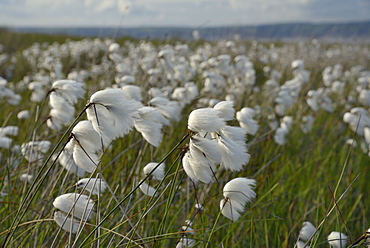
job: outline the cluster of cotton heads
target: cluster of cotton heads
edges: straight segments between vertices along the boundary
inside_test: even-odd
[[[18,134],[19,128],[16,126],[6,126],[4,127],[0,127],[0,148],[4,148],[8,149],[12,147],[12,142],[13,142],[12,138],[8,137],[9,136],[17,136]]]
[[[298,240],[295,246],[295,247],[300,248],[301,248],[305,247],[310,248],[310,244],[313,240],[314,235],[317,233],[316,227],[310,222],[308,221],[304,221],[299,233]],[[348,238],[344,233],[333,231],[327,237],[328,244],[329,244],[331,248],[341,248],[346,247],[347,242]]]
[[[35,163],[39,165],[43,164],[44,159],[45,155],[49,150],[51,146],[51,142],[46,140],[41,140],[43,141],[32,141],[25,143],[24,142],[21,146],[21,152],[24,158],[31,163]]]
[[[209,183],[214,180],[217,165],[221,165],[221,168],[228,169],[232,171],[240,171],[249,161],[250,156],[247,149],[246,142],[246,132],[243,128],[234,126],[228,126],[226,122],[234,119],[235,112],[232,101],[221,101],[212,108],[203,108],[192,111],[189,116],[188,121],[188,128],[191,132],[190,141],[187,150],[182,159],[184,169],[188,176],[195,182],[201,181],[205,183]]]
[[[75,233],[79,230],[79,221],[84,222],[92,218],[94,211],[94,203],[88,196],[76,193],[69,193],[58,196],[53,202],[53,206],[59,210],[54,213],[54,219],[59,226],[64,230],[68,232]]]
[[[49,104],[51,108],[47,122],[48,127],[55,131],[61,130],[63,126],[67,126],[71,124],[74,118],[75,110],[74,104],[76,104],[78,100],[84,97],[85,91],[85,84],[83,83],[72,80],[58,80],[53,83],[49,95],[50,99]]]
[[[107,89],[98,91],[91,96],[86,107],[87,120],[81,121],[74,127],[71,133],[71,138],[65,147],[59,159],[63,167],[72,172],[76,172],[80,175],[82,174],[75,165],[90,173],[94,171],[97,167],[104,150],[116,139],[123,137],[127,134],[134,128],[141,133],[144,139],[154,146],[159,146],[163,139],[162,129],[164,125],[169,125],[170,120],[164,116],[173,117],[171,114],[163,115],[160,107],[143,106],[143,104],[136,99],[137,97],[122,89]],[[177,111],[176,116],[181,112]],[[165,104],[160,106],[166,106]]]
[[[235,171],[241,171],[245,165],[249,162],[250,156],[247,148],[246,141],[247,127],[252,125],[253,129],[258,129],[258,125],[253,119],[254,109],[244,108],[238,112],[238,120],[245,125],[246,130],[242,127],[227,125],[227,122],[234,119],[235,112],[232,101],[221,101],[212,108],[203,108],[192,111],[189,116],[188,123],[188,127],[190,135],[190,140],[183,156],[182,160],[183,168],[192,181],[196,183],[200,181],[204,183],[210,183],[215,179],[217,167],[220,164],[220,168]],[[226,217],[234,221],[240,218],[246,204],[254,199],[256,195],[253,189],[256,184],[256,180],[245,178],[235,178],[228,182],[224,187],[223,192],[224,198],[220,203],[220,211]],[[255,133],[255,130],[248,129],[250,132]]]
[[[369,72],[360,67],[347,68],[340,64],[326,67],[322,72],[322,82],[315,82],[305,62],[308,50],[303,46],[293,55],[289,51],[292,47],[286,44],[280,47],[266,46],[254,41],[248,49],[236,40],[215,42],[214,46],[206,42],[193,51],[187,44],[156,46],[144,40],[138,44],[127,42],[121,45],[109,39],[81,40],[46,46],[37,43],[20,53],[30,65],[29,73],[21,81],[14,83],[0,77],[0,101],[17,106],[22,99],[18,92],[29,90],[31,103],[40,104],[49,93],[49,103],[50,109],[46,123],[52,131],[61,131],[72,123],[75,117],[75,104],[85,96],[85,81],[89,79],[92,86],[102,89],[92,94],[86,106],[87,120],[80,121],[72,128],[70,138],[58,157],[58,161],[65,169],[81,178],[87,173],[94,173],[100,165],[103,154],[114,140],[125,136],[133,130],[140,132],[144,140],[155,147],[160,147],[163,139],[163,129],[174,121],[181,121],[181,113],[185,106],[193,103],[199,108],[191,112],[188,119],[189,139],[182,158],[183,169],[193,182],[211,183],[216,180],[223,183],[225,178],[217,179],[218,171],[241,172],[250,159],[245,135],[259,135],[260,125],[265,121],[270,121],[270,131],[274,131],[274,141],[279,145],[287,145],[295,123],[308,135],[314,127],[315,118],[322,110],[328,115],[343,107],[343,122],[359,136],[362,150],[370,154],[370,79]],[[94,211],[93,197],[99,197],[109,186],[102,178],[89,177],[80,179],[75,185],[82,193],[67,193],[56,198],[53,205],[59,210],[54,215],[55,220],[62,229],[76,234],[82,223],[91,219]],[[247,204],[256,197],[254,190],[256,180],[240,177],[230,181],[224,186],[220,209],[225,217],[234,221],[240,218]],[[159,192],[154,184],[159,180],[164,180],[165,164],[152,162],[146,165],[141,176],[148,179],[139,181],[141,191],[148,196],[157,196]],[[40,165],[53,144],[41,138],[23,143],[19,149],[27,161]],[[19,128],[15,126],[0,127],[0,148],[8,149],[12,147]],[[318,44],[312,44],[309,53],[331,63],[332,58],[338,59],[334,50],[323,50]],[[305,222],[300,233],[297,248],[308,240],[315,229],[311,223]],[[344,245],[345,235],[334,232],[328,236],[330,246]],[[190,247],[196,245],[194,240],[184,234],[177,247]],[[66,58],[76,67],[65,76],[63,72],[63,62]],[[18,119],[23,121],[31,115],[28,109],[18,113]],[[263,75],[258,74],[252,61],[264,64]],[[32,174],[23,173],[19,179],[30,183],[33,179]],[[288,68],[290,77],[285,81],[281,81],[284,68]],[[187,224],[181,230],[191,235],[191,225]],[[235,117],[240,126],[230,126],[228,122],[236,123]],[[9,59],[1,55],[0,64]],[[234,104],[243,107],[237,112],[234,108]],[[201,203],[196,211],[205,211]],[[265,77],[266,81],[258,82],[260,76]],[[255,101],[258,96],[265,96],[262,100]],[[295,111],[296,105],[302,101],[302,105]],[[247,108],[243,102],[252,103]],[[87,61],[97,61],[93,65]]]
[[[15,106],[19,104],[22,98],[21,95],[15,93],[14,90],[8,87],[8,82],[5,78],[1,77],[0,78],[0,100],[3,100],[7,101],[8,104],[15,105]]]
[[[287,142],[287,136],[291,130],[291,125],[292,127],[293,120],[292,116],[284,116],[281,121],[280,124],[280,126],[276,129],[274,137],[275,142],[280,145],[285,145]]]
[[[100,195],[104,193],[108,186],[104,180],[100,178],[82,178],[74,185],[78,188],[84,190],[90,194],[87,195],[79,193],[67,193],[59,196],[54,200],[53,205],[55,208],[59,210],[54,213],[54,218],[55,222],[59,225],[61,229],[71,233],[76,233],[85,225],[88,220],[92,219],[95,212],[94,207],[95,203],[93,199],[91,199],[91,195]]]
[[[343,121],[348,124],[349,128],[354,132],[360,137],[361,146],[362,150],[370,156],[370,114],[368,110],[362,107],[354,107],[348,112],[344,113],[343,117]]]

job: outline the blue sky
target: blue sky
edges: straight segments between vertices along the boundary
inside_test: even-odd
[[[32,26],[55,27],[70,27],[87,26],[102,27],[106,26],[121,27],[166,26],[178,26],[193,27],[229,25],[247,25],[294,22],[340,22],[370,20],[370,0],[0,0],[0,26]]]

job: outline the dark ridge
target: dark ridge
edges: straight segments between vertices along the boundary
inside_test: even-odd
[[[370,38],[370,21],[365,21],[361,22],[341,23],[322,23],[318,24],[308,23],[296,23],[246,26],[205,27],[198,29],[200,38],[206,40],[229,39],[235,35],[239,35],[241,39],[285,40],[315,39],[338,41],[362,41],[369,42]],[[188,40],[193,39],[192,33],[197,28],[183,27],[148,27],[126,28],[115,28],[109,27],[105,28],[85,27],[60,28],[24,27],[20,27],[11,29],[18,32],[53,34],[59,34],[84,37],[111,37],[115,38],[124,37],[132,37],[138,39],[177,39]]]

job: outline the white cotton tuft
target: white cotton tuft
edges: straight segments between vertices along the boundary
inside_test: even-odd
[[[67,170],[68,172],[73,173],[80,177],[84,177],[86,172],[86,171],[77,165],[74,160],[73,156],[73,152],[74,146],[71,141],[69,144],[68,142],[59,156],[58,159],[59,164]]]
[[[63,125],[68,125],[72,122],[74,118],[75,110],[73,104],[77,103],[79,98],[83,98],[85,91],[84,84],[71,80],[60,80],[53,83],[49,98],[50,99],[49,104],[51,107],[50,113],[47,122],[48,127],[56,131],[60,131]]]
[[[95,130],[90,122],[86,120],[85,120],[78,122],[74,128],[72,130],[73,137],[83,148],[89,152],[96,152],[102,150],[101,142],[101,137]]]
[[[152,107],[143,107],[139,109],[139,113],[140,117],[139,118],[135,118],[134,123],[135,129],[142,134],[145,140],[149,143],[156,147],[158,147],[162,141],[163,136],[162,132],[162,128],[164,124],[169,124],[169,121],[158,111]]]
[[[300,240],[298,240],[296,244],[296,248],[310,248],[310,246],[309,245],[305,246],[305,242],[304,242]]]
[[[240,110],[241,111],[236,112],[236,118],[239,122],[240,126],[245,129],[248,134],[255,135],[257,132],[259,128],[259,125],[257,121],[253,119],[255,112],[255,110],[251,108],[245,107]]]
[[[201,133],[210,132],[208,133],[213,132],[221,130],[222,127],[226,125],[224,119],[219,116],[218,111],[212,108],[201,108],[203,109],[198,109],[191,112],[188,119],[188,128],[192,131]]]
[[[223,215],[227,218],[233,221],[237,221],[241,216],[241,215],[232,205],[227,199],[222,199],[220,202],[220,210]]]
[[[66,215],[59,211],[56,211],[54,214],[54,220],[64,231],[73,233],[77,233],[79,228],[79,222],[77,222],[73,219],[66,216]]]
[[[218,116],[226,121],[229,121],[234,119],[235,111],[233,107],[234,107],[234,103],[231,101],[222,101],[218,103],[213,107],[213,108],[218,111]]]
[[[231,126],[227,125],[222,128],[220,133],[221,135],[230,139],[238,144],[243,147],[246,147],[246,134],[247,134],[246,130],[241,127],[235,126]]]
[[[226,217],[234,221],[238,220],[241,216],[240,213],[244,211],[244,208],[247,203],[252,201],[256,196],[255,191],[254,193],[253,188],[256,184],[256,182],[254,179],[242,178],[235,178],[230,181],[224,186],[223,191],[223,195],[225,198],[221,200],[220,205],[221,213]]]
[[[94,207],[94,203],[88,196],[76,193],[68,193],[59,196],[54,200],[53,205],[56,208],[66,213],[70,212],[71,216],[76,217],[85,221],[86,220],[91,218],[94,211],[93,209]]]
[[[238,207],[240,206],[242,210],[243,209],[246,203],[251,202],[256,196],[256,194],[253,189],[256,185],[256,181],[253,179],[244,178],[240,177],[242,178],[237,178],[233,179],[226,184],[223,189],[223,193],[224,197],[229,199],[233,207]]]
[[[202,157],[203,155],[200,151],[193,147],[193,151],[189,151],[185,156],[183,159],[188,159],[188,161],[187,161],[191,168],[196,178],[197,179],[192,181],[196,181],[199,180],[205,183],[209,183],[213,181],[214,176],[213,176],[216,170],[216,168],[212,161],[211,161],[206,158]],[[188,171],[184,168],[189,177],[193,178],[187,173]]]
[[[368,127],[364,127],[364,134],[365,142],[368,144],[370,144],[370,128]]]
[[[347,238],[348,238],[345,234],[338,232],[334,231],[330,233],[327,238],[329,245],[333,248],[341,248],[346,247],[347,242]]]
[[[142,89],[138,86],[134,85],[124,85],[126,86],[122,86],[121,88],[126,94],[129,99],[133,99],[140,102],[142,101],[141,90]]]
[[[143,118],[146,120],[163,124],[163,125],[168,126],[170,125],[170,121],[163,116],[156,108],[148,106],[144,106],[138,110],[141,118]]]
[[[165,169],[165,164],[162,162],[157,168],[158,163],[154,162],[149,162],[143,169],[143,171],[145,175],[149,175],[150,172],[152,172],[151,177],[152,175],[153,179],[159,180],[163,180],[164,179]],[[152,170],[156,167],[157,167],[154,171]]]
[[[175,101],[171,101],[164,97],[154,97],[149,102],[151,106],[153,106],[161,113],[167,118],[170,120],[176,121],[176,122],[180,120],[181,118],[182,107],[180,103]]]
[[[216,140],[217,139],[209,138],[205,138],[198,134],[192,136],[189,143],[189,147],[191,148],[193,147],[199,150],[203,155],[205,157],[210,160],[214,162],[214,164],[219,164],[221,163],[221,159],[222,157],[220,148]]]
[[[82,178],[76,183],[76,187],[81,188],[83,188],[88,191],[95,195],[101,194],[104,193],[108,185],[107,186],[106,182],[99,178]]]
[[[23,110],[19,112],[18,111],[17,118],[20,119],[28,119],[30,116],[30,112],[27,110]]]
[[[23,181],[30,183],[32,182],[33,176],[25,173],[20,175],[20,180]]]
[[[246,145],[243,145],[238,142],[234,141],[227,137],[222,135],[217,135],[217,141],[221,149],[222,158],[221,161],[221,166],[226,169],[229,169],[233,171],[238,171],[242,170],[243,166],[249,162],[250,156],[247,151]]]
[[[138,110],[141,106],[141,103],[135,100],[129,100],[123,90],[119,89],[105,89],[107,90],[102,90],[95,93],[90,97],[90,105],[86,111],[88,120],[91,121],[94,128],[103,138],[105,142],[111,141],[119,137],[122,137],[130,131],[134,125],[134,118],[138,118],[139,114]]]
[[[184,225],[186,226],[182,226],[181,229],[184,233],[185,234],[187,235],[190,234],[194,235],[196,233],[193,228],[192,228],[188,225]]]
[[[182,161],[183,168],[185,172],[191,180],[195,183],[199,182],[199,180],[197,176],[196,176],[191,164],[192,157],[191,156],[189,152],[188,152],[183,156]]]
[[[73,157],[76,164],[81,168],[86,171],[90,173],[94,172],[100,162],[100,156],[96,155],[98,154],[86,152],[82,147],[77,144],[74,145],[73,153]]]
[[[83,98],[86,91],[85,88],[85,84],[83,83],[72,80],[58,80],[53,83],[52,87],[52,91],[56,92],[58,94],[65,99],[68,103],[72,105],[76,103],[77,103],[78,99],[79,99]]]
[[[140,189],[144,194],[152,197],[153,196],[157,196],[157,193],[155,188],[149,185],[145,182],[141,182],[143,183],[139,186]]]
[[[55,92],[51,92],[49,98],[49,104],[51,108],[56,109],[65,110],[65,112],[72,112],[71,115],[74,115],[75,110],[72,104],[68,102],[67,101],[64,97],[60,95]]]
[[[304,241],[308,241],[315,232],[316,230],[315,226],[310,222],[308,221],[304,221],[302,227],[300,230],[299,235],[299,239],[303,240]]]
[[[308,116],[303,116],[301,126],[300,124],[301,129],[305,134],[310,132],[311,131],[313,127],[314,119],[312,115],[306,115]]]
[[[53,130],[57,131],[61,130],[63,125],[68,125],[73,122],[74,117],[73,113],[71,116],[71,112],[74,113],[74,108],[72,107],[73,109],[68,108],[56,109],[55,108],[50,110],[49,116],[47,120],[47,126]]]
[[[92,125],[89,121],[85,120],[80,122],[72,129],[73,139],[69,142],[72,142],[73,146],[73,158],[76,164],[80,167],[86,171],[90,173],[94,171],[99,163],[102,149],[102,143],[100,135],[95,131]]]
[[[284,130],[284,129],[280,127],[276,129],[274,137],[275,142],[279,145],[285,145],[287,142],[286,136],[287,134],[286,130]]]
[[[9,136],[7,135],[13,136],[17,136],[19,131],[19,128],[16,126],[6,126],[4,127],[0,127],[0,137],[5,136]]]
[[[12,139],[8,137],[0,137],[0,148],[4,148],[8,149],[10,148],[12,143]]]
[[[141,133],[143,137],[147,142],[155,147],[157,147],[161,144],[163,137],[163,135],[161,131],[162,125],[163,124],[152,122],[147,122],[142,119],[138,119],[140,120],[135,120],[135,124],[134,125],[136,130]]]
[[[189,145],[189,149],[183,158],[183,166],[185,171],[190,178],[194,181],[201,181],[205,183],[209,183],[213,180],[216,169],[216,165],[221,162],[221,153],[219,148],[217,144],[214,140],[203,138],[199,136],[193,136],[190,140]]]
[[[32,162],[37,162],[38,164],[42,164],[43,162],[44,154],[50,149],[51,143],[50,141],[30,141],[32,142],[28,142],[21,145],[21,150],[22,154],[27,161]]]
[[[196,241],[192,239],[186,237],[182,237],[179,241],[176,246],[176,248],[186,248],[193,247],[196,243]]]

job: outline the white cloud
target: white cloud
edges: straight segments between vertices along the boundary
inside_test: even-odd
[[[105,0],[103,1],[98,1],[99,3],[95,8],[98,12],[102,12],[112,8],[116,6],[116,0]]]
[[[123,26],[184,26],[197,27],[207,22],[207,26],[260,24],[282,22],[299,21],[362,20],[369,19],[367,11],[370,7],[370,2],[366,0],[251,0],[132,0],[15,0],[0,0],[0,9],[6,10],[0,16],[0,25],[14,25],[61,26],[65,25],[70,26],[117,26],[124,16]]]

